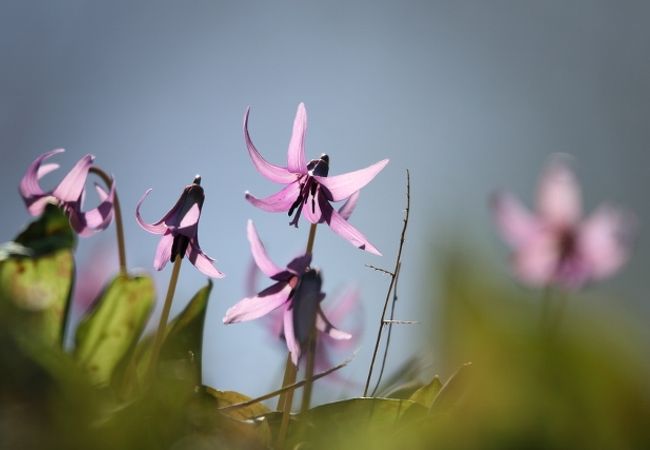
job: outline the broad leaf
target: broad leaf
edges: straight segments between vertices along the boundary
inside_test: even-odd
[[[150,315],[155,300],[155,291],[152,279],[148,276],[141,276],[129,277],[119,275],[111,282],[101,295],[92,311],[85,317],[79,325],[76,332],[74,356],[77,361],[88,373],[93,382],[103,386],[109,382],[116,366],[135,345],[142,332]]]
[[[410,400],[423,406],[429,408],[432,404],[436,396],[442,387],[442,384],[438,376],[434,376],[430,383],[423,386],[416,391],[410,396]]]

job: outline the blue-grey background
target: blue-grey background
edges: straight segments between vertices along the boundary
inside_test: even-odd
[[[304,247],[308,227],[289,229],[287,216],[262,213],[243,200],[245,189],[263,197],[279,189],[255,172],[245,149],[240,126],[245,108],[251,106],[250,132],[265,158],[284,165],[295,107],[304,100],[309,114],[307,157],[330,153],[332,175],[358,169],[388,156],[392,162],[364,191],[352,221],[386,255],[382,258],[360,252],[322,226],[318,231],[314,262],[322,268],[328,293],[352,283],[361,289],[366,331],[357,357],[344,373],[360,383],[364,380],[388,279],[363,265],[392,266],[401,224],[407,167],[412,172],[412,219],[404,256],[398,317],[423,321],[420,326],[396,328],[390,368],[416,353],[428,353],[418,338],[436,326],[435,316],[421,313],[436,295],[430,289],[432,255],[444,248],[450,235],[463,236],[471,249],[492,258],[494,268],[507,279],[506,250],[495,234],[485,202],[491,190],[505,186],[531,201],[539,170],[551,152],[570,152],[585,191],[587,210],[604,199],[636,211],[641,226],[632,261],[618,277],[595,288],[597,293],[611,294],[633,314],[648,314],[646,269],[650,256],[642,225],[649,222],[650,106],[650,3],[607,1],[240,1],[47,1],[1,0],[0,5],[0,187],[2,194],[0,240],[9,240],[29,218],[15,189],[26,167],[38,154],[59,146],[68,149],[59,159],[66,170],[86,152],[97,155],[97,163],[116,176],[125,216],[130,266],[150,269],[157,238],[138,228],[132,217],[136,201],[149,186],[155,189],[142,210],[147,220],[156,220],[174,203],[183,186],[198,172],[203,176],[206,198],[200,233],[203,248],[228,276],[215,283],[205,335],[205,384],[257,395],[277,386],[284,357],[259,322],[222,326],[224,311],[242,297],[249,255],[244,226],[248,218],[254,219],[273,259],[283,264]],[[199,273],[186,264],[176,298],[175,311],[205,282]],[[83,267],[99,242],[113,243],[113,230],[80,242],[79,261]],[[156,277],[161,295],[167,284],[168,269]],[[329,387],[321,397],[340,394],[342,387]]]

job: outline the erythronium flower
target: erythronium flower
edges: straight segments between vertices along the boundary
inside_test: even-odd
[[[152,189],[147,190],[138,203],[136,209],[136,219],[139,225],[148,232],[162,236],[157,248],[153,265],[156,270],[162,270],[169,261],[174,262],[177,257],[186,255],[189,260],[199,271],[212,278],[221,278],[225,276],[213,265],[214,259],[203,253],[198,243],[198,226],[202,207],[204,200],[204,191],[200,185],[201,177],[197,176],[191,185],[186,186],[177,202],[160,220],[152,224],[146,223],[142,218],[140,212],[141,205]]]
[[[513,264],[515,273],[525,283],[538,287],[553,285],[575,289],[590,281],[606,278],[616,272],[629,258],[629,239],[633,222],[630,216],[609,206],[601,206],[586,219],[582,219],[582,205],[580,188],[573,172],[559,157],[554,157],[541,176],[537,196],[537,210],[534,214],[524,208],[514,196],[508,193],[499,193],[494,196],[492,205],[497,225],[503,237],[513,250]]]
[[[246,111],[244,122],[244,134],[249,154],[257,170],[264,176],[274,182],[286,185],[280,192],[260,200],[247,192],[246,199],[255,206],[270,212],[286,212],[293,217],[290,224],[297,227],[302,212],[311,224],[327,223],[333,231],[359,248],[380,256],[379,251],[355,228],[332,207],[330,203],[347,199],[366,185],[385,167],[389,160],[385,159],[363,169],[340,175],[329,177],[329,156],[323,153],[320,158],[305,162],[304,142],[307,118],[304,104],[300,102],[294,121],[293,130],[288,150],[287,168],[271,164],[262,157],[251,140],[248,130],[248,122],[249,110]]]
[[[223,320],[226,324],[252,320],[263,316],[281,307],[283,312],[283,331],[293,364],[297,365],[303,347],[308,340],[315,314],[316,328],[335,339],[351,339],[350,335],[335,328],[324,315],[320,307],[324,295],[321,291],[322,280],[319,271],[309,268],[312,256],[308,254],[296,257],[283,270],[270,260],[253,224],[249,219],[247,227],[247,232],[252,254],[259,269],[266,275],[276,282],[253,297],[246,297],[228,310]]]
[[[85,194],[84,189],[88,174],[93,164],[94,156],[89,154],[80,159],[55,188],[46,192],[42,189],[39,182],[42,177],[57,169],[60,165],[53,163],[42,164],[48,159],[57,154],[64,152],[64,149],[57,149],[43,154],[34,160],[28,168],[19,185],[19,191],[31,216],[41,215],[47,203],[54,203],[63,209],[70,219],[70,224],[77,234],[84,238],[108,227],[113,217],[113,206],[115,194],[115,183],[113,182],[108,193],[103,190],[100,186],[96,185],[96,189],[100,198],[100,204],[95,208],[85,212],[81,210]]]

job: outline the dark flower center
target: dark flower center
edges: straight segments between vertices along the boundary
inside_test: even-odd
[[[297,227],[303,206],[307,203],[308,199],[311,199],[311,204],[312,212],[315,213],[316,198],[319,191],[320,184],[312,177],[316,176],[327,177],[329,169],[329,156],[323,153],[320,158],[311,160],[307,165],[308,173],[300,178],[300,188],[298,196],[288,211],[288,215],[292,216],[295,210],[296,213],[290,224]]]

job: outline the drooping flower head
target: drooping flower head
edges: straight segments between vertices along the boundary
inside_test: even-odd
[[[192,184],[185,187],[180,197],[174,206],[158,221],[152,224],[146,223],[142,218],[140,212],[141,205],[152,189],[147,190],[136,206],[136,220],[143,229],[153,234],[162,235],[156,251],[153,265],[156,270],[162,270],[169,261],[174,262],[176,258],[186,256],[197,269],[206,275],[213,278],[221,278],[225,276],[213,265],[214,259],[203,253],[198,243],[198,227],[202,206],[205,198],[203,189],[200,185],[201,177],[197,175]]]
[[[309,337],[311,327],[315,320],[317,329],[336,339],[350,339],[350,335],[335,328],[325,316],[319,305],[325,296],[321,291],[322,279],[319,271],[309,267],[311,260],[311,254],[302,255],[294,258],[283,270],[270,260],[253,224],[249,219],[247,227],[247,233],[253,257],[260,270],[276,282],[253,297],[246,297],[229,309],[222,321],[227,324],[252,320],[263,316],[277,309],[282,308],[283,333],[294,365],[298,364],[302,349]]]
[[[385,167],[389,160],[385,159],[363,169],[332,177],[328,176],[330,160],[328,155],[322,154],[319,158],[306,162],[304,148],[307,117],[304,104],[300,103],[294,121],[292,136],[289,145],[287,167],[281,167],[270,163],[263,158],[254,145],[249,135],[248,128],[249,109],[246,112],[244,122],[244,134],[249,154],[257,170],[264,176],[274,182],[286,185],[280,192],[263,199],[259,199],[247,192],[246,199],[255,206],[270,212],[286,212],[293,217],[289,224],[297,226],[302,213],[311,224],[327,223],[333,231],[360,249],[380,255],[379,251],[354,227],[334,209],[330,203],[345,200],[365,186]]]
[[[531,213],[510,193],[498,193],[493,197],[492,206],[497,225],[503,237],[513,250],[513,264],[515,273],[523,282],[537,287],[556,285],[571,289],[578,288],[590,281],[602,279],[612,275],[627,261],[629,254],[629,242],[633,221],[630,216],[609,206],[602,205],[586,219],[582,219],[582,204],[580,188],[574,174],[562,158],[556,156],[550,162],[541,176],[537,196],[537,212]]]
[[[19,185],[19,191],[31,216],[37,216],[42,214],[46,204],[51,203],[57,204],[66,214],[69,218],[71,227],[82,237],[89,236],[108,227],[113,217],[113,207],[115,192],[115,183],[113,182],[108,193],[96,184],[96,189],[100,199],[100,204],[95,208],[88,211],[82,211],[85,193],[85,183],[94,160],[94,156],[89,154],[80,159],[55,188],[46,191],[41,188],[40,181],[44,176],[57,169],[59,165],[55,163],[42,164],[48,159],[57,154],[64,152],[64,149],[57,149],[43,154],[34,160],[28,168]]]

